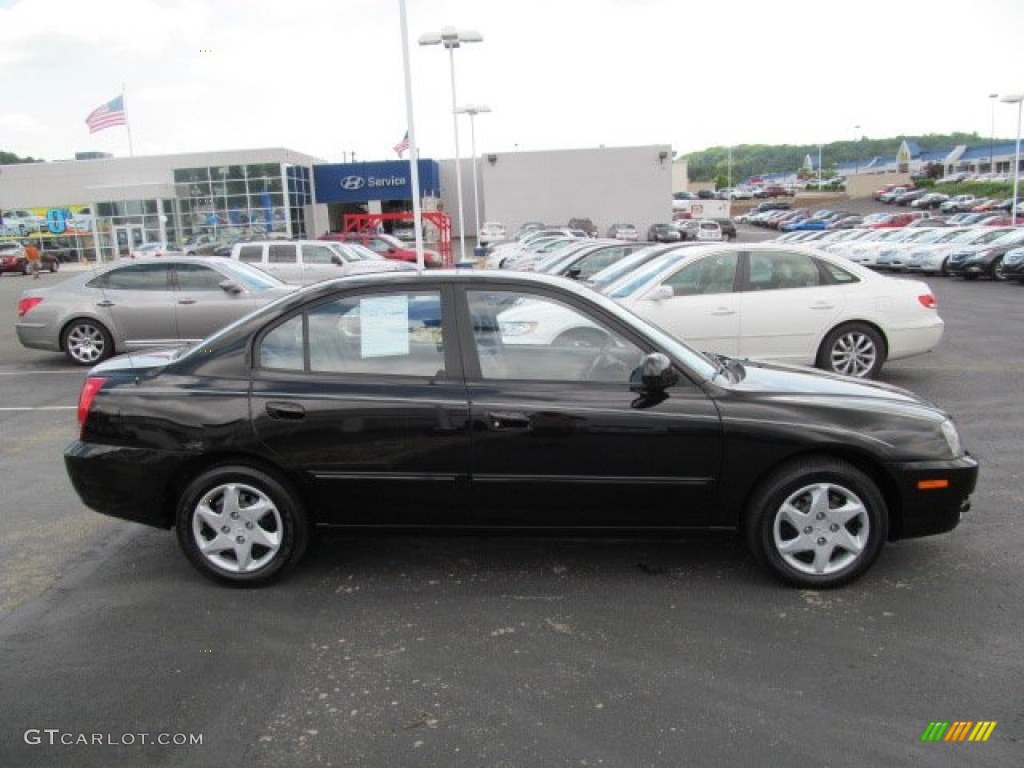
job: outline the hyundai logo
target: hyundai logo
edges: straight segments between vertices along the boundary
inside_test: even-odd
[[[352,191],[362,189],[366,184],[366,179],[360,176],[351,175],[342,178],[340,182],[341,189]]]

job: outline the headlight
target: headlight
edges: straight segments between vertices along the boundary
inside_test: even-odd
[[[963,451],[958,432],[952,420],[947,419],[941,423],[940,428],[949,448],[953,458],[959,458],[963,455]]]
[[[519,321],[521,322],[500,322],[500,329],[502,336],[520,336],[532,333],[536,330],[537,326],[536,322]]]

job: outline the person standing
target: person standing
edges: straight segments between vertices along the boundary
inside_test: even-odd
[[[33,275],[34,280],[39,278],[41,262],[41,254],[39,249],[31,240],[25,247],[25,255],[29,270]]]

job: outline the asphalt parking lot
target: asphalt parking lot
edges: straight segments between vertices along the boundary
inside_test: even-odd
[[[868,575],[845,589],[823,592],[782,587],[757,568],[731,535],[642,540],[327,535],[288,579],[265,590],[235,590],[214,586],[191,570],[171,534],[103,518],[82,507],[66,479],[60,452],[75,435],[75,402],[84,372],[55,355],[20,348],[14,335],[16,297],[30,279],[0,277],[0,511],[0,702],[0,766],[741,766],[746,765],[883,766],[1019,766],[1024,726],[1022,653],[1024,413],[1018,378],[1024,366],[1024,286],[931,278],[947,333],[934,353],[887,365],[882,380],[914,390],[951,411],[982,470],[971,513],[951,534],[889,545]],[[996,721],[985,743],[922,742],[923,732],[935,721]],[[64,278],[45,274],[36,285]]]

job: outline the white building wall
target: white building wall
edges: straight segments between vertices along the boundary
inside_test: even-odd
[[[481,220],[499,220],[512,232],[527,221],[543,221],[550,224],[565,224],[574,217],[591,219],[602,236],[613,222],[633,223],[644,238],[649,224],[671,220],[672,166],[670,145],[647,146],[535,152],[483,152],[476,162],[480,176]],[[457,214],[453,161],[442,161],[441,168],[444,207],[453,217],[453,235],[458,231],[455,222]],[[462,162],[464,203],[468,233],[472,233],[473,213],[471,162]]]
[[[25,208],[79,204],[136,198],[174,197],[173,170],[182,168],[257,163],[287,163],[308,166],[321,161],[311,156],[280,148],[270,148],[154,156],[60,161],[6,165],[0,166],[0,208]]]

